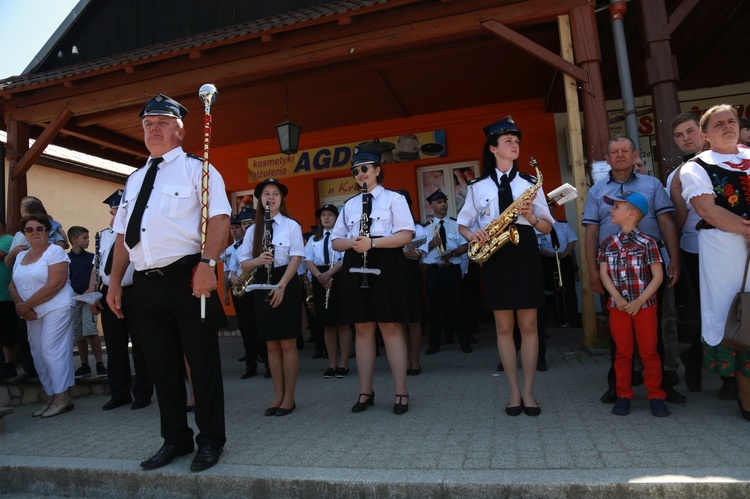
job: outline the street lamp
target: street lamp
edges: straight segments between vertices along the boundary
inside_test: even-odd
[[[277,133],[281,152],[288,155],[296,153],[298,151],[301,127],[301,126],[294,123],[287,118],[285,121],[275,126]]]

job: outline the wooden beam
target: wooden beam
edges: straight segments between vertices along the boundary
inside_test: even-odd
[[[26,124],[14,119],[11,114],[6,116],[7,130],[8,130],[6,151],[6,158],[8,162],[8,179],[7,188],[8,192],[6,210],[6,220],[9,232],[13,233],[18,230],[18,223],[20,219],[20,200],[27,195],[27,179],[24,174],[14,179],[14,173],[19,162],[29,149],[29,131],[30,127]]]
[[[70,103],[63,108],[55,119],[47,127],[44,131],[19,161],[14,169],[12,177],[15,180],[24,175],[41,155],[54,138],[73,115]]]
[[[701,0],[683,0],[680,4],[669,18],[667,23],[664,27],[665,34],[671,35],[674,31],[698,4]]]
[[[531,0],[521,3],[515,3],[418,22],[386,27],[339,38],[301,44],[299,38],[294,38],[291,33],[282,38],[284,46],[253,57],[239,57],[231,60],[213,51],[212,56],[200,59],[204,65],[184,57],[185,63],[177,61],[168,67],[151,60],[128,81],[121,73],[98,76],[76,86],[76,95],[54,88],[42,89],[15,99],[17,119],[30,123],[38,123],[50,120],[62,102],[71,102],[75,115],[99,112],[141,103],[153,95],[154,88],[168,89],[172,97],[194,93],[195,84],[204,80],[208,71],[217,85],[226,85],[238,82],[246,83],[292,72],[365,58],[375,54],[408,49],[479,34],[484,30],[480,23],[492,19],[501,19],[507,26],[527,24],[535,20],[553,19],[558,15],[566,14],[571,8],[589,3],[585,0]],[[445,6],[458,6],[461,2],[450,2]]]
[[[91,127],[82,127],[69,123],[61,131],[70,135],[95,144],[108,148],[126,153],[141,158],[147,158],[148,154],[143,143],[139,141],[131,140],[104,130],[98,129]]]
[[[578,67],[574,63],[569,62],[533,41],[514,31],[503,24],[495,20],[492,20],[481,23],[482,28],[494,34],[525,52],[569,76],[574,78],[579,81],[584,82],[588,82],[588,73]]]

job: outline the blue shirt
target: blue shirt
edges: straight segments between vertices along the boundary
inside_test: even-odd
[[[93,264],[94,254],[84,250],[77,254],[72,251],[67,254],[70,260],[69,271],[69,277],[72,288],[76,294],[82,294],[86,292],[89,286],[91,272],[93,268]]]

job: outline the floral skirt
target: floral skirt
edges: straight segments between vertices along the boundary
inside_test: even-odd
[[[704,341],[703,343],[703,368],[706,373],[716,373],[726,377],[734,377],[738,375],[745,377],[750,377],[750,352],[745,352],[734,349],[727,348],[721,345],[711,346]]]

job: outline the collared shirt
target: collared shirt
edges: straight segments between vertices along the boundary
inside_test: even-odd
[[[621,231],[604,239],[599,248],[597,263],[608,263],[608,272],[616,288],[626,300],[632,301],[641,295],[652,279],[650,264],[662,262],[659,250],[655,240],[636,228],[628,234]],[[656,292],[640,307],[645,308],[656,304]],[[608,305],[613,308],[617,308],[614,298],[610,296]]]
[[[581,223],[585,226],[590,224],[599,226],[599,243],[609,236],[617,233],[621,228],[611,222],[610,206],[603,202],[604,195],[613,197],[627,191],[637,192],[643,195],[648,203],[649,213],[641,219],[637,226],[639,230],[661,243],[662,237],[657,218],[660,214],[674,211],[674,207],[661,182],[654,177],[632,173],[625,182],[621,183],[615,180],[610,173],[609,177],[598,182],[591,187],[588,194]]]
[[[716,197],[715,186],[706,170],[692,159],[681,167],[680,174],[680,179],[682,183],[682,196],[688,203],[691,198],[705,194],[711,194]],[[750,149],[740,148],[737,154],[722,154],[707,150],[695,157],[710,165],[715,165],[728,171],[735,172],[744,171],[746,175],[750,170],[748,166],[750,163]],[[725,191],[719,191],[723,196]]]
[[[434,217],[426,228],[427,241],[419,249],[426,255],[423,259],[424,264],[443,264],[444,262],[441,254],[439,254],[437,246],[429,250],[429,244],[435,235],[439,233],[440,224],[441,220],[436,217]],[[452,251],[467,242],[465,240],[458,231],[458,223],[453,219],[447,216],[443,219],[446,236],[446,241],[443,255]],[[457,265],[461,263],[461,255],[454,256],[449,259],[451,263]]]
[[[372,196],[372,208],[370,216],[370,236],[385,237],[403,230],[415,231],[415,225],[405,197],[401,194],[378,185],[370,192]],[[340,239],[352,239],[359,236],[362,213],[362,195],[358,194],[346,201],[332,231],[331,240]]]
[[[239,264],[238,263],[235,257],[236,252],[241,245],[243,240],[241,239],[238,241],[236,241],[230,245],[222,252],[220,256],[220,260],[224,263],[224,272],[228,272],[232,271],[237,272],[238,269],[234,267]]]
[[[69,262],[69,275],[71,286],[76,294],[82,294],[86,292],[88,288],[93,267],[94,254],[84,250],[77,253],[70,251],[68,254]]]
[[[129,248],[130,259],[139,271],[164,267],[187,255],[199,253],[201,244],[201,217],[202,197],[201,193],[202,171],[202,161],[186,155],[180,146],[162,155],[164,161],[159,164],[154,187],[142,220],[141,241],[133,248]],[[116,233],[124,235],[148,168],[144,167],[131,174],[126,184],[120,207],[115,218],[113,228]],[[209,175],[209,201],[208,218],[232,213],[221,174],[211,165]]]
[[[113,248],[116,238],[116,233],[110,228],[106,228],[100,232],[100,250],[99,248],[100,259],[99,276],[103,285],[110,286],[110,276],[105,273],[106,263]],[[122,288],[133,284],[134,264],[130,262],[123,276],[121,283]]]
[[[498,188],[490,175],[469,185],[466,200],[457,218],[457,223],[469,228],[476,227],[485,227],[492,221],[500,215],[498,199]],[[553,224],[554,220],[549,211],[543,189],[540,186],[532,202],[532,212],[539,219],[544,219]],[[510,183],[513,201],[522,195],[526,190],[534,185],[520,175],[516,175]],[[524,216],[519,214],[517,224],[532,225]],[[504,174],[497,169],[498,179]]]
[[[300,256],[304,261],[305,251],[301,227],[299,223],[279,213],[272,218],[273,230],[272,244],[274,249],[274,267],[278,267],[290,264],[289,263],[292,256]],[[246,232],[242,244],[237,250],[236,257],[239,263],[253,258],[253,241],[255,230],[264,230],[263,223],[252,225]]]
[[[569,243],[579,241],[575,233],[569,226],[567,223],[556,221],[553,225],[553,229],[558,236],[559,246],[558,251],[563,252],[567,247]],[[549,253],[555,253],[555,250],[553,246],[551,234],[538,233],[538,242],[541,249]]]
[[[696,228],[697,225],[702,219],[697,213],[691,203],[686,201],[687,215],[685,223],[681,228],[682,234],[680,240],[680,247],[687,252],[696,254],[699,252],[698,245],[698,232]],[[672,171],[668,177],[666,183],[666,189],[668,196],[671,191],[671,185],[674,178],[675,174],[679,172],[682,166],[681,166]]]
[[[323,252],[326,231],[324,229],[321,239],[316,242],[313,237],[310,237],[305,247],[305,260],[313,262],[313,264],[319,267],[325,265],[324,250]],[[332,233],[328,243],[329,259],[329,266],[333,266],[344,257],[342,252],[334,251],[332,247]]]

